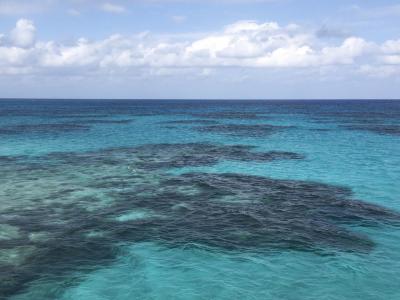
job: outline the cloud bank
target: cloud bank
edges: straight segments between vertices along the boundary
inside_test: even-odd
[[[116,34],[101,40],[90,40],[81,38],[70,44],[65,44],[54,41],[41,41],[36,39],[36,28],[31,20],[21,19],[16,22],[15,28],[7,33],[0,34],[0,75],[25,74],[54,74],[63,75],[78,74],[82,75],[111,73],[115,75],[152,70],[153,74],[157,74],[159,70],[171,70],[184,69],[208,75],[209,70],[217,68],[297,69],[316,69],[327,67],[341,68],[350,66],[354,71],[367,76],[390,76],[400,72],[400,40],[391,40],[378,44],[353,35],[333,40],[320,39],[316,31],[306,29],[294,24],[283,25],[273,22],[239,21],[213,33],[204,34],[166,36],[144,33],[128,36]],[[124,12],[122,8],[107,6],[116,13]]]

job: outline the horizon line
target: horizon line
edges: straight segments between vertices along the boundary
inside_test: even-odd
[[[0,97],[0,101],[9,100],[56,100],[89,101],[103,100],[134,101],[400,101],[400,98],[314,98],[310,99],[306,98],[69,98],[47,97]]]

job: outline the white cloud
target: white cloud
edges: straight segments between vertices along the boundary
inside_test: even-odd
[[[373,46],[368,43],[363,39],[356,37],[351,37],[346,39],[345,39],[343,43],[338,47],[326,47],[322,49],[322,54],[321,58],[322,58],[324,64],[350,64],[354,63],[354,59],[364,54],[368,49]]]
[[[103,3],[100,8],[104,11],[106,12],[119,14],[127,12],[127,10],[124,6],[111,3]]]
[[[15,46],[18,46],[23,48],[32,46],[35,40],[35,37],[36,29],[32,21],[25,19],[21,19],[17,21],[16,26],[11,32],[10,36],[12,41]]]
[[[16,47],[0,47],[0,66],[2,66],[6,68],[9,67],[23,67],[25,62],[28,57],[30,53],[30,51],[28,50]]]
[[[380,46],[358,37],[350,37],[334,44],[321,41],[315,34],[315,30],[309,31],[293,24],[282,26],[274,22],[260,23],[253,21],[242,21],[226,26],[223,30],[210,34],[205,34],[200,39],[198,35],[188,36],[153,36],[147,33],[130,36],[114,35],[102,40],[92,41],[82,38],[71,44],[61,44],[55,41],[35,41],[35,27],[32,21],[21,19],[11,33],[0,39],[0,74],[16,74],[20,69],[22,74],[31,73],[85,74],[108,73],[116,74],[137,73],[166,74],[168,69],[183,69],[205,75],[210,75],[214,73],[203,70],[213,70],[223,67],[254,68],[262,69],[297,68],[317,69],[333,66],[337,69],[346,66],[352,66],[362,74],[371,75],[376,68],[385,69],[379,73],[391,74],[395,73],[389,65],[400,64],[400,40],[387,41]]]
[[[380,57],[380,61],[384,64],[391,65],[400,65],[400,39],[398,40],[391,40],[387,41],[381,46],[381,50],[382,54]]]
[[[398,40],[390,40],[385,42],[382,47],[383,52],[389,54],[393,54],[400,53],[400,39]]]

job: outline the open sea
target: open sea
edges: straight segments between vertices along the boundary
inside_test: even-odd
[[[169,101],[87,100],[0,100],[0,299],[29,300],[233,299],[400,300],[400,101]]]

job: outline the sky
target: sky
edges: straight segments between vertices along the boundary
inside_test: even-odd
[[[400,99],[400,1],[384,0],[337,0],[333,1],[301,0],[124,0],[117,1],[79,0],[0,0],[0,98],[117,98],[140,99],[386,99]]]

